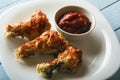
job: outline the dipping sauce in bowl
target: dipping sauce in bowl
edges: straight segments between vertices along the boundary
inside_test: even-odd
[[[71,33],[75,34],[79,34],[87,32],[89,30],[90,30],[91,23],[89,19],[83,14],[78,12],[70,12],[68,13],[63,15],[58,21],[58,23],[57,23],[60,28],[65,31]]]
[[[57,10],[56,11],[54,18],[55,24],[57,31],[63,35],[65,39],[73,41],[76,40],[80,40],[87,39],[87,38],[92,31],[94,30],[95,26],[95,19],[94,14],[90,11],[88,10],[90,9],[84,8],[80,6],[68,5],[70,6],[65,6],[60,8]]]

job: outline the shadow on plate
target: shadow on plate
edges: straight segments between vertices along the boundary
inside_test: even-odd
[[[13,51],[14,50],[19,46],[29,41],[27,39],[19,38],[5,38],[5,39],[7,43],[7,46],[11,52],[11,49]]]
[[[83,61],[81,65],[79,66],[78,67],[78,71],[75,73],[66,73],[58,72],[55,74],[54,74],[52,79],[50,80],[57,80],[55,79],[60,80],[69,80],[78,79],[76,78],[80,79],[80,78],[82,79],[84,77],[89,76],[98,70],[100,68],[97,66],[96,65],[96,60],[99,55],[100,55],[103,48],[102,45],[104,44],[99,40],[99,36],[90,35],[88,38],[82,40],[74,41],[70,41],[71,43],[72,44],[77,47],[81,49],[83,53],[82,61]],[[92,72],[92,68],[94,67],[94,69]],[[100,62],[99,66],[102,64]],[[91,68],[91,72],[90,70]]]
[[[27,65],[33,67],[31,66],[36,66],[36,65],[41,63],[44,62],[48,62],[54,59],[54,56],[51,54],[42,54],[41,52],[41,54],[33,56],[30,57],[22,60],[19,60],[17,61],[21,63],[19,64]]]
[[[78,71],[75,73],[66,73],[58,72],[54,74],[52,80],[61,80],[65,79],[63,80],[70,79],[81,78],[87,75],[89,75],[89,70],[91,67],[91,66],[95,65],[95,60],[98,55],[99,57],[99,53],[100,54],[102,49],[102,45],[103,43],[99,40],[99,36],[90,35],[88,38],[82,40],[74,41],[70,41],[70,43],[77,47],[81,49],[83,53],[82,61],[83,61],[81,65],[79,66],[78,67]],[[27,59],[22,62],[21,65],[23,62],[23,65],[27,64],[29,66],[35,66],[35,65],[40,63],[43,62],[48,62],[54,59],[53,55],[49,54],[50,55],[40,54],[38,55],[40,56],[34,56]],[[21,39],[17,40],[19,39],[11,39],[7,40],[8,44],[6,45],[11,46],[9,47],[11,51],[12,50],[13,50],[20,45],[26,42],[27,41],[25,41]],[[97,70],[99,67],[96,68],[96,69]]]

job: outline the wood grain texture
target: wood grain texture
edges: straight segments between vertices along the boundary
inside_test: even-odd
[[[119,41],[120,43],[120,29],[114,32],[116,33],[116,34]]]
[[[85,0],[87,1],[94,5],[94,6],[100,10],[109,5],[117,1],[118,0]]]
[[[26,2],[30,1],[32,0],[0,0],[0,14],[9,8],[16,5]]]
[[[119,26],[120,28],[120,1],[118,1],[118,2],[105,9],[101,11],[108,21],[114,30],[118,28]],[[120,40],[120,39],[119,38],[119,40]]]
[[[6,74],[1,64],[0,66],[0,80],[10,80]]]

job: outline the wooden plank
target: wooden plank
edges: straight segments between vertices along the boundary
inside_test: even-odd
[[[18,0],[0,0],[0,9],[1,9],[14,3],[18,2]]]
[[[105,7],[119,0],[85,0],[87,1],[94,5],[94,7],[95,5],[97,9],[98,8],[100,10]]]
[[[10,80],[4,70],[1,64],[0,66],[0,80]]]
[[[120,43],[120,29],[114,32],[116,33],[116,34],[119,41]]]
[[[114,30],[118,28],[119,26],[120,28],[120,1],[116,3],[101,11],[103,14],[107,19],[109,23],[110,23]]]
[[[25,3],[23,2],[32,1],[30,0],[0,0],[0,14],[9,8],[18,4]]]

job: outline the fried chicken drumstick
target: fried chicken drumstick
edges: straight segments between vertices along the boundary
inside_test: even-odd
[[[37,65],[36,69],[38,73],[40,73],[43,77],[48,78],[52,77],[53,71],[55,70],[65,72],[76,72],[77,70],[78,63],[82,63],[81,62],[82,53],[80,49],[73,47],[75,46],[70,45],[69,46],[67,42],[67,48],[65,49],[66,50],[60,53],[59,54],[57,58],[50,62],[42,63]]]
[[[57,31],[51,30],[49,30],[47,31],[42,34],[40,34],[42,35],[38,37],[31,41],[24,44],[20,46],[16,49],[16,57],[17,59],[21,58],[25,58],[36,54],[37,53],[46,53],[46,54],[58,52],[63,51],[65,47],[65,43],[63,37],[56,32]]]
[[[31,40],[39,36],[45,31],[50,29],[51,27],[51,25],[48,20],[45,14],[40,10],[36,10],[32,13],[34,14],[32,15],[30,20],[25,22],[21,22],[17,24],[16,25],[12,24],[7,25],[6,30],[7,32],[5,36],[8,37],[14,37],[19,36],[29,38],[27,39]]]

